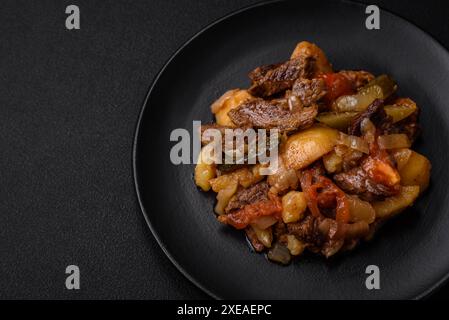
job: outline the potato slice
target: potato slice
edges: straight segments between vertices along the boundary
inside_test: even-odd
[[[424,156],[412,150],[408,160],[406,164],[402,165],[402,168],[399,169],[399,173],[401,178],[401,184],[405,186],[409,186],[416,185],[420,187],[420,191],[422,192],[426,190],[429,184],[430,178],[431,164],[429,160]]]
[[[339,135],[339,131],[325,126],[315,125],[315,126],[290,136],[282,148],[281,155],[287,168],[298,170],[306,167],[332,150],[336,144]]]
[[[420,186],[402,186],[400,192],[398,195],[388,198],[383,201],[372,202],[372,205],[376,213],[376,218],[389,218],[399,213],[408,207],[412,205],[417,198],[419,194],[420,190]]]
[[[411,115],[417,110],[417,106],[415,102],[408,98],[400,98],[395,101],[393,105],[388,105],[384,107],[386,114],[392,118],[393,122],[394,123],[398,122],[406,118]]]

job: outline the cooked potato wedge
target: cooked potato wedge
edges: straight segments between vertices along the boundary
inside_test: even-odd
[[[431,164],[429,160],[424,156],[412,150],[407,162],[399,169],[399,173],[401,178],[401,184],[405,186],[409,186],[416,185],[420,187],[420,193],[426,190],[429,184],[430,178]]]
[[[281,155],[287,168],[298,170],[306,167],[324,155],[328,153],[333,149],[337,142],[339,134],[339,131],[325,126],[316,125],[312,127],[289,137],[282,149]]]
[[[398,195],[388,198],[383,201],[373,202],[373,207],[376,213],[376,217],[382,219],[389,218],[399,213],[408,207],[412,205],[417,198],[419,194],[420,190],[420,186],[402,186],[400,192]]]
[[[384,107],[384,109],[387,115],[391,117],[393,122],[394,123],[398,122],[406,118],[411,115],[417,110],[417,106],[415,102],[412,100],[408,98],[400,98],[395,101],[393,105],[388,105]]]

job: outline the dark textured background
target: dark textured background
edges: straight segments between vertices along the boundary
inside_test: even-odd
[[[204,26],[228,13],[257,1],[246,0],[218,1],[165,0],[139,1],[19,1],[7,0],[0,3],[0,278],[0,298],[57,298],[182,299],[207,298],[204,294],[181,275],[163,254],[146,225],[137,203],[133,185],[131,156],[133,135],[138,115],[147,90],[157,72],[176,49]],[[448,10],[438,1],[373,1],[362,1],[377,4],[412,21],[439,40],[445,47],[449,47]],[[81,268],[81,291],[65,290],[65,267],[74,263]],[[81,13],[81,30],[65,30],[65,7],[70,4],[79,5]],[[445,299],[449,292],[447,287],[432,297]]]

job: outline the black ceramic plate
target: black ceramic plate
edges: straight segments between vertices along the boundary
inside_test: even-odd
[[[141,114],[135,139],[134,156],[135,183],[141,207],[149,226],[164,251],[181,272],[211,296],[220,298],[315,299],[404,299],[422,297],[430,293],[446,279],[449,269],[449,172],[446,168],[449,164],[449,114],[446,109],[449,102],[449,54],[433,39],[415,26],[385,11],[381,11],[381,29],[370,31],[365,28],[365,6],[348,2],[328,2],[310,1],[305,3],[277,2],[255,6],[238,12],[218,21],[198,34],[180,49],[164,67],[151,88]],[[169,152],[173,144],[169,139],[171,131],[177,128],[185,128],[192,132],[192,120],[212,121],[209,105],[227,89],[249,86],[247,73],[256,66],[286,60],[298,41],[307,40],[317,43],[326,53],[336,69],[365,69],[377,74],[388,73],[398,81],[401,95],[412,97],[422,108],[421,122],[424,133],[415,148],[429,157],[433,165],[431,188],[414,206],[386,225],[372,242],[363,245],[351,253],[329,260],[309,255],[303,257],[286,267],[267,262],[264,255],[251,253],[243,233],[217,223],[213,212],[214,196],[198,191],[193,182],[193,165],[174,166],[170,161]],[[377,265],[380,269],[381,290],[367,290],[365,286],[365,270],[368,265]]]

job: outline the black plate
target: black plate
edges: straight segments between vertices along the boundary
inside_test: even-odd
[[[134,169],[136,188],[141,207],[149,226],[165,253],[184,275],[213,297],[223,298],[338,299],[348,298],[365,299],[402,299],[424,297],[446,280],[449,269],[449,193],[448,147],[449,115],[446,111],[449,101],[449,54],[433,39],[415,26],[388,12],[381,11],[381,30],[368,31],[365,27],[365,6],[347,2],[309,2],[305,4],[286,2],[265,3],[237,12],[213,24],[194,37],[173,56],[160,73],[149,92],[137,128],[134,150]],[[377,74],[389,73],[399,82],[400,94],[412,97],[422,108],[423,135],[415,148],[429,157],[433,165],[431,189],[413,207],[386,225],[372,242],[363,245],[353,252],[327,261],[323,258],[307,255],[284,267],[266,261],[264,255],[251,253],[243,233],[217,223],[213,212],[214,196],[198,191],[193,182],[193,165],[171,165],[169,154],[172,144],[169,140],[171,131],[176,128],[185,128],[192,132],[192,120],[212,121],[209,104],[227,90],[250,85],[246,74],[256,66],[286,60],[297,42],[302,40],[316,42],[326,53],[336,69],[365,69]],[[381,290],[367,290],[365,286],[365,270],[368,265],[376,265],[380,268]]]

